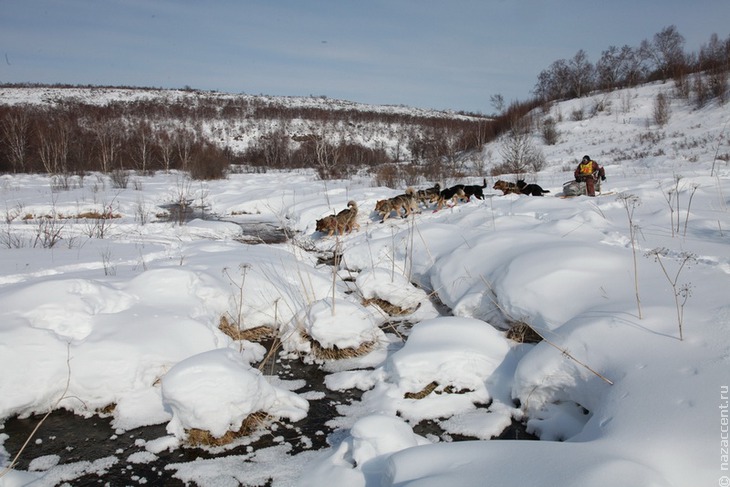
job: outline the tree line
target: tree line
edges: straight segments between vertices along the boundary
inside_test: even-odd
[[[685,39],[673,24],[655,34],[651,40],[645,39],[636,47],[625,45],[621,47],[611,46],[604,50],[596,63],[591,63],[585,51],[581,49],[570,60],[562,59],[555,61],[546,69],[540,72],[533,93],[542,102],[581,97],[596,90],[608,91],[635,86],[648,82],[673,79],[677,85],[678,93],[687,98],[693,95],[700,106],[715,97],[724,104],[728,93],[728,74],[730,70],[730,36],[723,40],[714,32],[707,43],[702,45],[698,53],[688,53],[684,51]],[[702,76],[691,76],[701,72]]]
[[[68,97],[41,105],[0,105],[0,172],[11,173],[37,172],[55,174],[87,172],[180,170],[189,172],[196,179],[223,178],[230,164],[246,164],[260,170],[267,169],[316,168],[322,178],[345,177],[357,169],[408,159],[423,161],[451,157],[459,152],[480,147],[489,137],[490,119],[481,115],[437,114],[420,114],[415,110],[371,111],[354,108],[303,106],[265,97],[220,97],[197,92],[172,100],[161,89],[159,97],[130,101],[113,101],[100,106]]]

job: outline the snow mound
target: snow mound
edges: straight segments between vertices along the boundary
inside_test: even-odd
[[[319,458],[303,472],[302,480],[296,485],[303,487],[322,485],[322,479],[326,478],[333,485],[345,485],[353,487],[370,485],[371,481],[377,484],[387,468],[387,460],[392,453],[416,446],[429,444],[428,440],[414,433],[411,427],[401,419],[381,414],[374,414],[360,419],[352,426],[347,437],[326,455]]]
[[[197,429],[210,432],[214,437],[219,438],[229,431],[238,431],[247,417],[253,413],[263,412],[273,416],[298,421],[306,416],[309,402],[293,393],[270,385],[259,371],[250,367],[236,350],[228,349],[218,349],[193,356],[178,363],[162,378],[162,398],[165,405],[170,408],[173,416],[167,427],[168,432],[179,438],[186,438],[188,430]]]
[[[406,393],[415,393],[421,391],[431,382],[436,382],[442,387],[450,387],[457,391],[466,390],[486,393],[486,381],[503,361],[510,348],[508,340],[502,334],[489,324],[478,319],[454,317],[444,317],[423,321],[414,326],[408,340],[402,349],[393,354],[386,365],[390,380]]]
[[[285,351],[309,354],[313,352],[314,347],[318,347],[335,350],[356,349],[366,345],[376,345],[385,341],[385,336],[375,323],[371,313],[361,305],[341,299],[325,299],[314,302],[300,311],[286,326],[282,336],[282,341]]]

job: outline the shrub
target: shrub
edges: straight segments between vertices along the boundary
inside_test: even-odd
[[[574,121],[580,121],[584,120],[584,112],[582,108],[578,109],[576,109],[571,112],[571,120]]]
[[[195,151],[193,156],[189,164],[189,171],[191,179],[200,180],[207,180],[222,179],[226,177],[226,172],[229,162],[224,151],[211,144],[201,144]]]
[[[556,122],[550,116],[544,120],[542,127],[542,134],[543,140],[546,145],[554,145],[558,142],[559,138],[559,133],[556,127]]]
[[[111,172],[110,177],[111,182],[113,188],[122,189],[126,189],[128,185],[129,179],[129,172],[124,170],[116,169]]]
[[[671,113],[670,105],[670,101],[667,95],[663,93],[658,93],[655,98],[654,103],[654,120],[657,125],[662,126],[666,125],[669,121]]]
[[[529,133],[522,133],[514,132],[505,138],[500,148],[500,152],[503,159],[503,163],[494,169],[500,168],[501,174],[509,173],[518,175],[522,175],[530,171],[536,172],[544,168],[545,162],[544,154],[535,146]]]
[[[376,185],[393,188],[397,188],[401,179],[398,168],[395,164],[386,164],[379,166],[375,175],[375,179]]]

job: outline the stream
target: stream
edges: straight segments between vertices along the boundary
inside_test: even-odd
[[[168,435],[164,424],[143,427],[119,433],[111,426],[111,418],[95,416],[86,418],[61,410],[53,411],[33,434],[43,416],[35,416],[24,419],[13,418],[6,421],[0,433],[8,436],[3,443],[12,460],[30,435],[34,435],[18,460],[16,468],[22,470],[46,470],[52,466],[99,460],[104,463],[103,471],[75,478],[70,485],[133,485],[144,484],[174,486],[186,484],[173,477],[176,469],[166,469],[167,465],[214,457],[250,454],[252,448],[257,449],[289,443],[293,455],[306,449],[317,450],[328,447],[327,438],[333,432],[325,423],[338,415],[337,406],[358,401],[362,394],[360,390],[334,391],[325,388],[326,373],[319,366],[305,364],[299,360],[291,360],[274,357],[263,369],[269,376],[272,369],[282,380],[304,382],[304,386],[295,392],[309,396],[310,407],[307,417],[296,423],[283,422],[274,424],[275,431],[265,432],[252,442],[216,454],[200,448],[182,447],[172,451],[164,450],[152,456],[145,448],[145,443]],[[287,241],[287,232],[273,223],[247,219],[243,222],[236,221],[243,229],[242,242],[253,244],[281,243]],[[413,428],[417,434],[435,436],[450,441],[474,439],[455,435],[446,435],[435,422],[423,422]],[[499,439],[537,439],[525,431],[524,425],[514,421],[501,435]],[[443,314],[450,314],[450,310],[441,303],[435,303]],[[192,211],[184,218],[197,218],[201,216]],[[263,342],[267,349],[274,344]]]

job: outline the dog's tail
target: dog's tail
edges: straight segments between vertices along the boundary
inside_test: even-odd
[[[483,180],[483,183],[482,188],[486,188],[487,186],[487,182],[485,177]]]
[[[550,193],[550,190],[543,189],[543,193]]]

